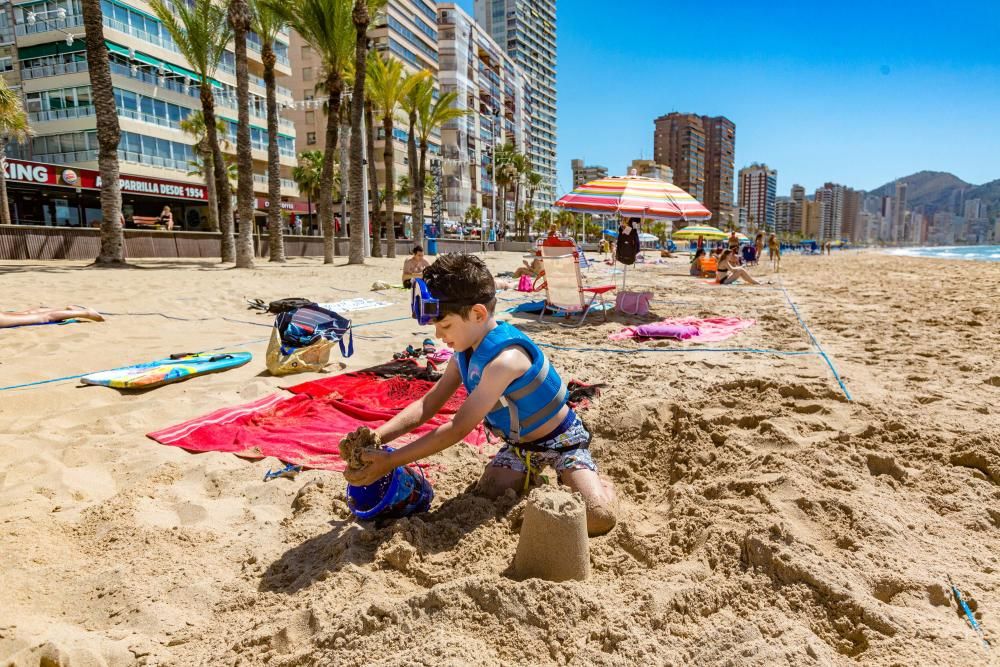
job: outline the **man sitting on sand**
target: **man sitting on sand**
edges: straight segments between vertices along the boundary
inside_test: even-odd
[[[41,324],[48,324],[73,319],[84,319],[94,321],[104,321],[103,317],[95,310],[79,306],[67,306],[63,309],[47,308],[39,308],[22,311],[12,311],[0,312],[0,328]]]
[[[405,288],[409,289],[412,285],[412,279],[421,277],[425,269],[431,265],[424,258],[424,251],[422,247],[418,245],[414,245],[411,257],[404,261],[402,273],[402,283]]]
[[[361,457],[365,467],[345,471],[345,477],[351,485],[366,486],[391,473],[397,467],[416,462],[456,444],[485,419],[487,427],[506,442],[483,472],[477,488],[490,497],[499,497],[509,489],[522,490],[545,465],[555,467],[560,481],[581,494],[586,502],[588,533],[600,536],[614,528],[616,496],[613,484],[599,476],[589,449],[591,435],[580,418],[567,404],[566,386],[539,347],[517,328],[493,318],[496,304],[494,279],[481,259],[471,255],[445,254],[424,272],[424,280],[415,280],[413,314],[421,325],[434,323],[436,336],[456,352],[454,359],[432,390],[374,431],[382,443],[387,444],[414,430],[437,414],[463,383],[469,395],[451,421],[391,452],[366,448]]]

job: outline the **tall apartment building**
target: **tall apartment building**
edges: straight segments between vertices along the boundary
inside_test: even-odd
[[[528,115],[525,77],[520,68],[473,18],[455,3],[440,3],[438,7],[439,79],[442,93],[457,92],[457,107],[471,111],[469,115],[450,122],[443,128],[441,137],[444,178],[444,206],[448,219],[461,220],[472,205],[483,210],[482,220],[493,223],[494,175],[492,169],[492,151],[496,146],[511,143],[520,150],[524,148]],[[499,220],[506,203],[497,201],[496,206]]]
[[[428,70],[436,77],[438,72],[438,59],[437,3],[432,0],[390,0],[383,11],[378,16],[367,32],[373,48],[381,55],[394,58],[402,62],[407,73]],[[326,116],[323,105],[327,97],[325,90],[316,88],[322,76],[322,63],[316,51],[298,35],[293,33],[291,37],[290,49],[295,65],[288,83],[297,101],[305,103],[286,113],[298,129],[296,147],[297,151],[325,149]],[[394,128],[395,154],[394,170],[397,180],[408,173],[406,151],[407,127],[398,122]],[[384,187],[385,177],[384,164],[381,158],[385,140],[382,127],[376,127],[376,144],[369,148],[369,154],[376,157],[376,169],[379,181]],[[412,214],[408,200],[397,200],[394,205],[396,235],[403,233],[406,219]],[[430,151],[435,157],[440,151],[440,138],[432,137],[430,141]],[[341,132],[345,142],[349,139],[349,128],[347,133]],[[430,202],[426,201],[425,218],[429,213]]]
[[[671,167],[663,164],[659,164],[652,160],[637,159],[632,161],[630,165],[626,168],[626,174],[631,174],[634,170],[638,176],[657,179],[669,183],[673,183],[673,171]]]
[[[795,234],[804,234],[805,225],[806,201],[805,189],[802,185],[794,184],[791,189],[791,197],[792,205],[791,218],[788,233]]]
[[[571,163],[573,178],[573,187],[575,188],[590,181],[608,177],[608,169],[603,166],[594,165],[586,166],[583,159],[573,159]]]
[[[858,240],[862,231],[860,221],[860,215],[862,211],[865,196],[865,192],[852,189],[848,187],[844,191],[844,195],[842,229],[842,237],[854,241]]]
[[[892,233],[893,241],[897,243],[901,242],[905,240],[905,215],[907,203],[907,183],[897,180],[894,207],[894,215],[892,225]]]
[[[673,169],[674,183],[703,203],[705,202],[705,184],[706,140],[704,128],[700,116],[693,114],[683,114],[674,112],[658,118],[654,121],[654,147],[653,158],[656,163],[668,165]],[[713,210],[713,221],[720,223]]]
[[[844,214],[844,197],[846,188],[842,185],[831,183],[827,183],[822,187],[816,190],[813,201],[820,206],[818,236],[821,241],[832,241],[841,239]]]
[[[533,204],[535,208],[544,209],[550,208],[555,200],[557,176],[557,113],[556,80],[557,41],[555,0],[475,0],[474,7],[475,19],[523,70],[528,81],[530,114],[525,151],[531,163],[532,169],[543,176],[543,186],[536,191]]]
[[[737,221],[734,206],[734,181],[735,125],[725,117],[702,116],[674,112],[658,118],[654,121],[654,159],[657,163],[671,166],[674,173],[674,182],[704,204],[712,213],[715,224],[724,225]]]
[[[96,121],[89,79],[80,0],[49,0],[45,2],[0,5],[0,38],[4,43],[0,66],[9,72],[17,68],[25,107],[36,135],[25,145],[11,148],[10,182],[13,218],[19,222],[52,225],[93,225],[101,219],[97,165]],[[175,229],[203,229],[207,196],[202,177],[187,175],[192,168],[194,138],[180,129],[180,122],[200,107],[198,79],[161,22],[155,18],[143,0],[102,0],[103,26],[121,131],[119,151],[123,206],[127,224],[158,215],[164,205],[172,206]],[[251,133],[256,207],[262,216],[266,200],[267,127],[260,39],[251,33],[248,46],[251,105]],[[213,78],[217,113],[226,125],[227,152],[235,154],[237,120],[235,58],[230,46]],[[283,198],[295,197],[299,192],[290,177],[295,161],[295,128],[284,119],[278,124]],[[280,35],[275,45],[279,82],[290,74],[287,34]],[[281,105],[292,102],[291,91],[279,85],[278,100]]]
[[[702,116],[706,142],[705,161],[705,205],[713,214],[716,221],[731,222],[734,210],[735,138],[735,123],[722,116],[714,117]]]
[[[776,227],[775,206],[777,179],[777,172],[764,164],[755,163],[740,170],[739,175],[739,206],[747,209],[748,215],[748,223],[751,231],[761,230],[767,232],[774,232]]]
[[[787,235],[790,231],[792,225],[794,204],[790,197],[777,197],[775,201],[775,223],[774,232],[781,236]]]

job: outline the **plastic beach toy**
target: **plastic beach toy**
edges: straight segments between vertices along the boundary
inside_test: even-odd
[[[367,486],[348,485],[346,494],[349,508],[359,520],[372,520],[378,518],[399,518],[427,511],[434,496],[434,490],[419,468],[407,466],[399,466],[390,474]],[[391,447],[385,451],[392,451]]]

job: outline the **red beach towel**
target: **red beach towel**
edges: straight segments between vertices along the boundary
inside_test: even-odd
[[[362,424],[374,428],[389,420],[411,401],[422,396],[434,385],[430,381],[408,378],[383,378],[367,373],[351,373],[291,387],[294,396],[275,394],[244,405],[221,409],[204,416],[149,434],[157,442],[198,452],[210,451],[229,452],[245,458],[275,457],[285,462],[341,472],[346,466],[339,453],[339,440]],[[397,442],[405,444],[447,422],[465,399],[464,390],[456,394],[443,410],[426,424]],[[463,440],[468,444],[479,448],[486,444],[486,437],[480,425]]]

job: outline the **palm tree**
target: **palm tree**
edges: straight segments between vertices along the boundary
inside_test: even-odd
[[[387,227],[387,257],[395,258],[394,190],[396,181],[394,165],[395,159],[394,121],[397,108],[413,87],[429,76],[425,71],[407,77],[402,62],[395,59],[382,58],[376,54],[369,59],[367,70],[367,80],[369,96],[379,113],[384,135],[383,159],[386,185],[385,189],[386,197],[385,202]],[[376,242],[380,236],[376,226]]]
[[[324,263],[332,263],[334,256],[334,213],[332,193],[333,189],[334,159],[338,144],[339,121],[346,76],[351,68],[351,59],[354,53],[356,32],[352,19],[352,0],[263,0],[296,31],[316,52],[320,58],[325,76],[324,87],[328,96],[326,112],[327,123],[321,186],[319,202],[319,213],[324,236]]]
[[[307,196],[310,219],[313,213],[312,201],[318,197],[320,192],[324,157],[322,151],[315,150],[298,153],[298,165],[292,169],[292,178],[297,184],[300,191]]]
[[[98,147],[98,162],[102,184],[100,197],[102,213],[100,252],[94,263],[99,266],[125,266],[124,251],[124,235],[121,218],[121,193],[119,180],[118,147],[120,139],[120,131],[109,64],[108,52],[103,33],[103,21],[100,0],[83,0],[81,5],[85,30],[85,40],[92,99],[95,107]]]
[[[253,268],[254,250],[253,235],[254,227],[253,164],[251,148],[249,104],[249,74],[247,60],[247,34],[250,28],[251,20],[250,11],[247,0],[228,0],[228,22],[233,32],[234,42],[238,115],[237,134],[237,157],[238,171],[237,202],[239,226],[239,236],[236,251],[236,268]]]
[[[226,9],[212,0],[150,0],[150,6],[168,31],[181,54],[188,60],[200,80],[200,98],[215,179],[218,202],[219,227],[221,231],[221,262],[232,262],[235,258],[235,242],[233,236],[232,197],[219,140],[214,98],[211,81],[232,34],[227,19]]]
[[[194,137],[196,141],[193,149],[197,159],[191,165],[195,168],[188,172],[188,176],[201,176],[205,181],[208,200],[207,215],[208,230],[215,232],[219,230],[218,207],[218,198],[214,176],[213,158],[204,121],[204,116],[202,110],[196,110],[188,115],[184,120],[180,121],[181,130]],[[225,135],[226,129],[225,122],[221,119],[216,119],[217,132]]]
[[[401,107],[408,119],[407,147],[408,179],[410,183],[416,183],[419,179],[419,172],[417,154],[417,122],[420,108],[432,97],[434,81],[428,77],[416,84],[401,101]],[[424,217],[423,212],[423,198],[420,197],[420,210],[411,205],[411,215],[413,222],[413,240],[415,244],[421,245],[422,241]]]
[[[365,118],[366,143],[367,155],[365,160],[368,171],[370,204],[369,205],[369,212],[374,239],[371,250],[372,257],[381,257],[381,204],[385,199],[385,191],[379,188],[376,162],[372,157],[375,145],[375,121],[374,104],[371,99],[370,93],[366,91],[365,108],[364,112]]]
[[[28,123],[27,116],[21,104],[19,96],[7,86],[6,81],[0,76],[0,161],[5,160],[6,150],[10,141],[22,142],[34,134]],[[10,225],[11,223],[6,183],[5,169],[0,168],[0,224]]]
[[[269,262],[286,262],[282,233],[280,179],[280,155],[278,143],[278,112],[276,98],[275,65],[277,57],[273,47],[274,40],[285,25],[283,18],[268,5],[258,0],[251,0],[253,13],[253,29],[259,36],[262,44],[263,76],[265,82],[268,138],[268,207],[267,220],[269,244]]]
[[[452,91],[442,94],[435,99],[432,94],[421,95],[418,109],[417,128],[419,143],[419,154],[415,196],[416,204],[422,223],[423,211],[423,192],[426,185],[426,158],[429,147],[429,139],[432,133],[440,129],[445,123],[472,113],[472,110],[463,109],[455,106],[458,96],[457,92]]]
[[[528,206],[533,207],[535,194],[543,181],[543,176],[539,173],[529,167],[525,175],[525,183],[528,191],[526,199]]]
[[[494,157],[494,195],[498,198],[499,217],[502,226],[506,230],[506,205],[508,189],[514,185],[519,175],[515,163],[514,157],[517,152],[512,142],[495,147]]]

